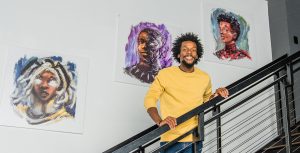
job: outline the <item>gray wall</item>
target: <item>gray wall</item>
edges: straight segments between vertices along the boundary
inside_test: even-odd
[[[300,0],[268,0],[269,16],[270,26],[271,40],[273,59],[275,59],[285,54],[291,54],[296,52],[300,50]],[[300,72],[295,73],[295,99],[296,113],[297,121],[300,121],[300,80],[297,78],[300,78]],[[298,37],[298,44],[294,44],[294,36]]]

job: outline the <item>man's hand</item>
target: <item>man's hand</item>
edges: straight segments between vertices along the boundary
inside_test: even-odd
[[[147,112],[148,112],[150,116],[153,120],[158,126],[162,126],[166,124],[168,124],[168,125],[171,129],[175,128],[175,127],[177,124],[176,118],[168,116],[169,117],[166,117],[163,121],[159,115],[156,107],[152,107],[148,109]]]
[[[162,126],[166,124],[168,124],[168,126],[172,129],[174,129],[177,124],[176,118],[168,116],[168,117],[161,121],[160,121],[158,126]]]
[[[229,91],[225,88],[221,87],[220,89],[219,87],[213,95],[213,98],[217,96],[222,96],[224,98],[228,98],[229,94]]]

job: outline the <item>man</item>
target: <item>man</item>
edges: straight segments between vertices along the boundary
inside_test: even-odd
[[[250,55],[249,55],[248,51],[244,50],[238,49],[236,45],[236,41],[238,40],[240,33],[240,26],[238,20],[233,17],[233,16],[226,14],[220,14],[217,18],[219,26],[220,36],[221,41],[225,44],[225,47],[221,50],[218,51],[214,54],[220,59],[224,59],[235,60],[245,58],[251,59]]]
[[[20,71],[20,74],[16,76],[16,82],[15,80],[16,87],[13,93],[12,98],[12,103],[15,109],[20,115],[26,119],[29,124],[39,124],[51,121],[56,121],[61,119],[75,116],[76,98],[75,91],[76,89],[74,80],[75,74],[68,71],[68,69],[62,65],[60,61],[56,61],[51,58],[37,58],[35,57],[28,60],[26,64],[21,69],[21,71],[18,70],[19,66],[15,70],[16,72]],[[25,62],[23,58],[18,63]]]
[[[155,78],[145,98],[144,104],[147,111],[152,119],[158,126],[162,126],[166,124],[172,129],[165,133],[161,137],[161,145],[173,140],[183,134],[190,130],[198,125],[196,117],[194,117],[183,123],[177,126],[176,118],[188,112],[194,108],[202,104],[210,99],[219,95],[226,97],[228,96],[228,90],[224,88],[218,88],[214,94],[212,94],[212,90],[211,81],[209,75],[194,66],[199,60],[202,57],[203,51],[200,41],[196,35],[192,33],[188,33],[182,35],[175,40],[172,51],[173,52],[173,56],[180,65],[162,69]],[[174,153],[188,146],[185,150],[185,153],[193,152],[192,151],[191,143],[195,140],[192,135],[189,135],[165,151],[167,153]],[[162,116],[159,115],[156,104],[159,98],[160,102],[160,111]],[[197,143],[200,153],[202,149],[202,141]]]
[[[146,28],[141,31],[138,36],[137,41],[137,50],[139,57],[139,62],[136,64],[125,68],[125,72],[131,76],[132,76],[138,79],[143,82],[148,83],[152,83],[160,68],[159,60],[158,57],[159,49],[162,45],[162,37],[160,33],[156,30],[154,30],[150,28]]]

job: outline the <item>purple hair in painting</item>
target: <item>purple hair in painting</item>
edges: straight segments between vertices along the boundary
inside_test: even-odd
[[[125,62],[125,73],[135,78],[136,78],[142,82],[149,83],[153,82],[154,78],[157,74],[160,69],[168,67],[172,65],[171,48],[171,36],[164,24],[158,25],[148,22],[140,22],[137,26],[132,26],[125,49],[126,53]]]
[[[61,56],[54,56],[41,58],[35,57],[28,58],[25,56],[20,58],[15,65],[14,72],[14,80],[15,88],[11,97],[11,102],[13,106],[15,111],[25,118],[29,124],[39,124],[51,121],[56,121],[61,119],[70,117],[73,118],[75,117],[76,103],[76,92],[77,78],[76,65],[72,62],[68,62],[65,64]]]

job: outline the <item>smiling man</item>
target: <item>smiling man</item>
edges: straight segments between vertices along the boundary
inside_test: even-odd
[[[210,99],[219,95],[226,98],[229,94],[227,88],[218,88],[214,94],[212,94],[212,89],[211,80],[208,74],[194,66],[202,56],[203,52],[203,49],[198,36],[192,33],[186,33],[177,38],[173,44],[173,48],[172,50],[174,59],[181,64],[178,66],[174,66],[160,70],[154,81],[151,85],[145,98],[144,105],[153,121],[159,126],[167,125],[172,129],[161,135],[161,145],[163,145],[170,141],[171,141],[185,133],[198,125],[198,120],[194,117],[177,126],[176,118],[188,112],[194,108],[202,104]],[[193,135],[189,135],[182,139],[177,143],[173,145],[164,152],[167,153],[173,153],[184,149],[183,153],[192,153],[192,142],[196,141],[200,152],[202,149],[202,142],[197,140]],[[161,117],[159,114],[157,108],[157,101],[160,100],[160,107]]]

